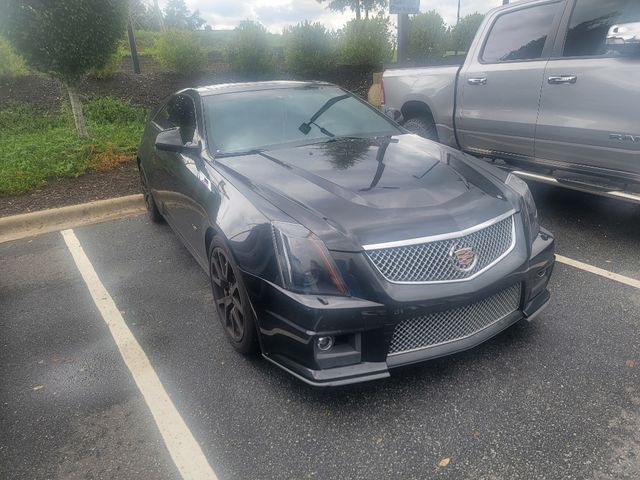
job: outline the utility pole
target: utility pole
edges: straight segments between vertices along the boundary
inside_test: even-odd
[[[139,74],[141,73],[138,55],[137,51],[137,47],[132,22],[130,17],[128,22],[127,29],[130,51],[133,64],[134,73]]]
[[[457,20],[456,25],[460,22],[460,18],[461,4],[461,0],[458,0],[457,11]],[[502,0],[504,1],[506,0]]]
[[[389,5],[389,10],[390,14],[397,14],[397,38],[398,42],[397,51],[397,63],[402,64],[407,62],[408,58],[409,18],[409,14],[415,14],[419,13],[420,0],[390,0]]]

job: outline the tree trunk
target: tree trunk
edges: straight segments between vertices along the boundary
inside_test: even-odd
[[[75,85],[67,85],[67,89],[73,114],[76,130],[79,137],[83,139],[88,138],[88,133],[86,127],[84,116],[82,111],[82,107],[78,92]]]
[[[361,9],[360,0],[356,0],[355,3],[355,9],[356,19],[359,20],[361,19]]]

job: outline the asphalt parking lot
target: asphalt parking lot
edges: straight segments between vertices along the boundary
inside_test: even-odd
[[[334,389],[313,389],[260,358],[241,358],[227,344],[214,313],[207,277],[167,226],[151,224],[144,215],[75,229],[73,233],[107,293],[127,329],[136,340],[118,339],[94,301],[67,239],[59,232],[0,245],[0,413],[0,478],[23,479],[171,479],[189,476],[202,457],[221,479],[387,478],[534,479],[640,479],[640,289],[583,269],[558,263],[551,284],[552,300],[548,309],[532,324],[520,323],[477,348],[459,355],[396,371],[389,380]],[[559,255],[640,281],[640,206],[539,186],[534,188],[543,224],[556,235]],[[153,371],[127,361],[121,352],[135,352],[138,344]],[[176,410],[157,417],[155,407],[165,394]],[[171,437],[171,432],[188,433],[188,439]],[[194,456],[180,465],[180,453]]]

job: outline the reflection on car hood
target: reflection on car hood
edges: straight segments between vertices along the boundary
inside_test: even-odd
[[[299,147],[279,149],[257,154],[216,159],[222,164],[233,171],[261,195],[290,216],[319,235],[330,248],[352,250],[368,244],[414,238],[462,230],[507,212],[513,206],[502,198],[499,182],[488,179],[489,175],[469,166],[459,153],[448,148],[412,135],[400,135],[392,138],[366,139],[348,139]]]

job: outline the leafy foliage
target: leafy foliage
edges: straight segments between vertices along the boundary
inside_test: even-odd
[[[145,121],[145,114],[144,110],[133,106],[129,103],[115,98],[106,96],[107,97],[96,97],[87,102],[84,111],[88,121],[98,124],[119,124],[142,123]]]
[[[182,30],[170,30],[163,33],[157,40],[155,44],[154,55],[162,67],[172,72],[179,73],[195,73],[203,70],[207,61],[205,52],[190,32]]]
[[[164,13],[164,22],[166,28],[177,29],[196,30],[200,28],[206,23],[204,19],[202,19],[198,10],[191,12],[187,7],[184,0],[168,0]]]
[[[103,170],[134,159],[137,146],[142,133],[144,110],[121,100],[97,98],[86,102],[86,110],[92,139],[83,141],[74,133],[72,116],[67,108],[56,114],[38,112],[29,105],[19,104],[0,110],[0,129],[4,132],[0,137],[0,194],[23,192],[45,184],[47,178],[77,176],[90,169]]]
[[[273,52],[269,45],[269,37],[264,26],[259,23],[248,21],[241,22],[234,32],[234,35],[226,50],[227,60],[233,70],[240,73],[251,74],[267,73],[272,71],[274,67],[274,63]]]
[[[451,30],[452,44],[451,49],[461,52],[466,52],[468,51],[475,36],[481,24],[484,19],[484,15],[477,13],[473,13],[462,18],[456,26]]]
[[[109,58],[103,67],[99,68],[94,68],[89,71],[89,75],[99,79],[109,78],[117,74],[120,70],[122,59],[128,54],[128,49],[123,40],[121,40],[116,51]]]
[[[161,10],[154,7],[156,6],[149,6],[142,0],[130,0],[130,18],[135,29],[150,31],[160,31],[162,27],[163,14]]]
[[[340,63],[348,65],[356,65],[371,66],[380,65],[392,59],[393,51],[390,28],[388,19],[381,17],[377,17],[372,19],[356,20],[352,20],[346,24],[340,39]]]
[[[24,60],[15,53],[6,39],[0,37],[0,78],[14,77],[23,75],[27,73],[26,65],[25,65]]]
[[[68,83],[77,81],[92,68],[102,68],[116,50],[119,41],[122,37],[125,29],[128,7],[127,0],[60,0],[44,2],[40,0],[3,0],[0,7],[0,15],[2,31],[7,38],[31,67],[59,78]]]
[[[347,8],[355,13],[357,21],[360,20],[362,15],[363,10],[365,13],[365,18],[369,19],[369,14],[384,11],[387,5],[387,0],[316,0],[320,3],[328,3],[327,8],[334,11],[344,12]]]
[[[428,12],[415,15],[410,19],[408,50],[410,58],[415,61],[423,61],[430,58],[442,57],[446,51],[447,45],[447,30],[445,26],[444,19],[434,10]]]
[[[283,32],[284,42],[284,60],[288,71],[306,78],[321,78],[335,68],[336,46],[335,36],[319,23],[312,23],[306,22],[288,28]]]

